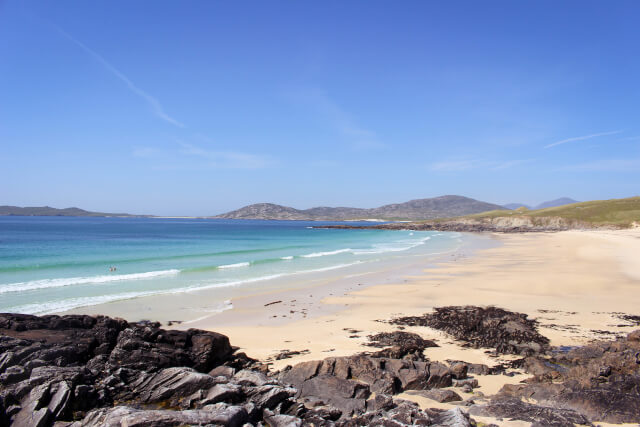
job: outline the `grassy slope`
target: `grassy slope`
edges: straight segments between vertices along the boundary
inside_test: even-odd
[[[634,222],[640,222],[640,197],[633,197],[631,198],[591,201],[537,210],[533,210],[519,209],[514,211],[506,210],[500,210],[492,211],[466,216],[464,218],[474,218],[478,219],[503,217],[526,216],[534,218],[557,217],[589,223],[596,225],[604,225],[608,224],[620,226],[629,226]]]

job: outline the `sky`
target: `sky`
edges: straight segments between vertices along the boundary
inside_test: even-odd
[[[0,205],[78,207],[95,211],[166,215],[213,215],[256,202],[271,202],[299,208],[318,206],[370,207],[454,193],[499,204],[514,202],[533,204],[563,196],[584,200],[628,197],[640,194],[640,2],[634,1],[267,1],[0,1]]]

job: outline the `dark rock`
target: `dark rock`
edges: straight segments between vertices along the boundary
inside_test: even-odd
[[[573,410],[532,404],[524,402],[519,399],[511,398],[493,399],[490,404],[482,406],[474,406],[469,411],[472,415],[487,416],[520,420],[533,423],[543,426],[569,426],[591,424],[587,418]]]
[[[220,376],[225,377],[229,379],[235,375],[236,371],[235,369],[229,366],[225,366],[221,365],[213,369],[209,372],[209,375],[216,377]]]
[[[368,336],[370,341],[367,345],[374,347],[392,347],[372,354],[372,357],[403,358],[409,355],[413,356],[415,360],[424,360],[423,353],[424,349],[431,347],[437,347],[437,344],[431,340],[426,340],[419,336],[418,334],[400,331],[384,332]]]
[[[375,397],[366,401],[366,407],[367,411],[373,411],[386,410],[391,409],[394,405],[392,397],[388,395],[382,394],[377,394]]]
[[[304,382],[298,392],[297,397],[313,396],[321,399],[340,410],[343,417],[349,417],[356,413],[361,413],[365,411],[366,407],[366,400],[370,394],[369,386],[355,381],[338,378],[334,376],[324,374],[310,379]]]
[[[136,400],[142,403],[155,403],[166,402],[171,406],[179,406],[181,400],[199,390],[208,389],[214,386],[215,382],[214,378],[207,374],[198,373],[194,369],[181,367],[182,368],[168,368],[153,374],[140,375],[138,379],[130,382],[132,391],[126,393],[119,397],[119,400]]]
[[[524,384],[505,386],[492,401],[499,403],[508,398],[529,399],[553,412],[554,409],[572,411],[593,422],[622,423],[640,423],[640,375],[638,359],[640,352],[640,343],[628,337],[614,341],[601,341],[567,351],[555,353],[552,358],[527,358],[525,368],[535,375]]]
[[[549,350],[549,340],[537,332],[535,321],[527,318],[526,314],[510,312],[496,307],[489,307],[485,308],[472,306],[461,307],[451,306],[435,308],[435,312],[421,316],[397,318],[390,322],[394,324],[417,326],[426,326],[445,331],[459,340],[464,341],[477,348],[482,347],[494,348],[498,353],[531,355],[543,353]]]
[[[247,421],[248,415],[244,407],[219,404],[209,406],[201,410],[172,411],[168,410],[142,410],[123,406],[99,409],[91,412],[82,420],[82,427],[119,427],[123,426],[132,427],[170,427],[188,425],[221,425],[233,427],[242,425]]]
[[[244,393],[241,386],[234,384],[218,384],[207,390],[205,397],[197,403],[201,407],[209,404],[213,404],[221,402],[230,403],[238,403],[242,401],[244,397]]]
[[[249,370],[241,370],[232,377],[232,381],[237,384],[243,385],[254,386],[261,386],[270,383],[271,380],[265,375],[263,373]]]
[[[461,380],[467,378],[468,369],[468,365],[466,363],[460,362],[455,362],[450,364],[450,370],[453,378],[457,380]]]
[[[264,419],[268,426],[273,427],[298,427],[302,425],[302,420],[296,417],[287,415],[276,415],[265,410]]]
[[[412,335],[395,335],[381,337],[393,345],[387,354],[398,354],[402,359],[365,354],[303,363],[274,375],[268,375],[268,367],[233,349],[223,335],[198,330],[170,331],[160,329],[157,322],[128,323],[123,320],[88,316],[29,316],[0,314],[0,426],[13,425],[70,427],[91,426],[117,426],[240,425],[317,425],[321,426],[392,425],[430,425],[433,418],[413,403],[393,400],[390,395],[405,390],[450,386],[453,373],[446,365],[425,361],[420,349],[426,344]],[[404,337],[411,341],[411,346],[402,346]],[[463,368],[456,368],[456,376],[462,376]]]
[[[264,385],[257,387],[251,391],[250,400],[259,408],[272,410],[286,400],[296,395],[297,390],[289,387],[284,387],[277,385]]]
[[[451,390],[441,389],[433,389],[431,390],[411,390],[407,392],[408,394],[422,396],[433,400],[442,403],[458,401],[464,400],[455,392]]]
[[[472,427],[476,423],[472,424],[469,415],[461,410],[460,408],[455,408],[450,410],[438,412],[432,415],[433,426],[434,425],[442,427]]]

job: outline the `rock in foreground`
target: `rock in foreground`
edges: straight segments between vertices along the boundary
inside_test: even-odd
[[[421,362],[373,358],[333,359],[311,366],[296,367],[276,377],[268,374],[266,367],[233,349],[225,335],[200,330],[174,331],[162,329],[155,323],[133,323],[101,316],[34,316],[0,313],[0,427],[9,426],[148,426],[221,425],[227,426],[258,425],[283,426],[312,425],[332,426],[381,425],[411,425],[472,426],[469,416],[459,411],[424,412],[413,403],[392,399],[391,394],[402,389],[435,387],[451,382],[447,368]],[[354,380],[353,373],[369,381]]]
[[[472,409],[474,414],[507,417],[533,422],[549,423],[564,420],[568,423],[604,422],[611,423],[640,423],[640,329],[617,341],[603,341],[573,349],[565,353],[559,352],[548,358],[539,356],[527,358],[524,364],[525,370],[534,376],[525,384],[507,385],[494,397],[489,405]]]

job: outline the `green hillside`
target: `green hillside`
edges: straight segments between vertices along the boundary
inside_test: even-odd
[[[537,210],[529,210],[522,208],[513,211],[507,210],[498,210],[465,216],[465,218],[477,218],[475,219],[505,217],[524,216],[535,218],[540,218],[557,217],[599,225],[603,225],[608,224],[620,226],[629,226],[634,222],[640,223],[640,197],[630,197],[632,198],[590,201]]]

